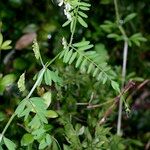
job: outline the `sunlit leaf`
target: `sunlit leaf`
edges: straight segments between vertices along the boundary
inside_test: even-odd
[[[131,20],[136,17],[137,14],[136,13],[132,13],[128,15],[127,15],[124,20],[124,22],[127,22]]]
[[[80,41],[82,42],[74,43],[73,46],[76,47],[80,47],[89,45],[91,43],[88,41]]]
[[[49,91],[45,93],[44,94],[42,97],[44,99],[44,103],[45,103],[47,107],[45,108],[48,108],[49,107],[51,103],[51,99],[52,95],[50,91]]]
[[[87,23],[79,16],[78,15],[78,20],[81,25],[86,28],[88,27]]]
[[[2,44],[3,41],[3,37],[1,33],[0,34],[0,49]]]
[[[4,139],[3,137],[4,143],[8,149],[9,150],[16,150],[16,146],[15,143],[14,143],[10,140],[8,138],[4,137]]]
[[[119,84],[117,82],[113,81],[111,81],[111,86],[114,87],[112,88],[118,92],[120,92]]]
[[[32,143],[33,143],[34,139],[33,135],[27,133],[25,134],[24,134],[21,140],[21,145],[23,146],[27,146]]]
[[[48,110],[46,114],[47,117],[50,118],[57,118],[58,116],[58,115],[55,111],[51,110]]]

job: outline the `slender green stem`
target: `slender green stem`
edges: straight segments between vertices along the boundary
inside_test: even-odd
[[[44,69],[45,66],[43,60],[41,56],[41,53],[40,56],[40,61]]]
[[[118,26],[119,29],[124,39],[124,45],[123,54],[123,58],[122,73],[122,88],[124,87],[126,75],[126,68],[127,62],[128,46],[128,38],[125,31],[123,27],[120,23],[120,18],[119,13],[117,0],[114,0],[115,10],[116,15],[116,19]],[[122,113],[123,98],[121,95],[119,103],[118,117],[117,128],[117,134],[120,135],[121,135],[121,129]]]
[[[69,45],[71,45],[73,40],[73,35],[74,37],[76,26],[77,20],[78,10],[78,6],[77,9],[74,11],[76,11],[75,14],[74,23],[73,30],[71,34]]]
[[[0,136],[0,144],[6,131],[14,118],[15,118],[16,114],[14,112],[13,114],[7,123]]]
[[[37,86],[41,80],[46,70],[46,67],[42,69],[41,72],[40,76],[39,77],[32,88],[29,93],[26,97],[26,99],[30,99],[29,98],[32,94]]]
[[[119,23],[120,18],[119,13],[117,0],[114,0],[115,10],[117,23]]]
[[[124,40],[127,40],[128,39],[125,31],[120,22],[120,17],[119,13],[117,0],[114,0],[115,9],[116,17],[116,21],[119,29],[124,38]]]
[[[52,64],[60,55],[62,51],[60,52],[49,62],[44,66],[47,68],[48,68],[50,64]]]
[[[58,142],[57,139],[56,139],[52,136],[51,136],[58,146],[60,150],[62,150],[61,147]]]

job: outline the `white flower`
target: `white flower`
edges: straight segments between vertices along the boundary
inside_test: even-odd
[[[70,11],[71,9],[71,5],[68,3],[65,4],[65,9],[66,11]]]
[[[70,20],[71,22],[72,18],[72,17],[70,13],[66,13],[68,14],[66,15],[68,20]]]
[[[63,36],[62,40],[62,44],[65,50],[66,46],[67,48],[67,43],[65,38]]]
[[[63,5],[64,1],[65,0],[58,0],[58,6],[62,7],[61,6]]]
[[[61,5],[65,4],[64,13],[67,18],[67,19],[71,21],[72,19],[71,13],[69,11],[71,10],[71,6],[70,3],[66,2],[64,1],[66,0],[58,0],[58,6],[63,6]]]
[[[70,12],[65,9],[64,10],[64,14],[66,15],[67,19],[71,21],[72,20],[72,16],[71,16]]]

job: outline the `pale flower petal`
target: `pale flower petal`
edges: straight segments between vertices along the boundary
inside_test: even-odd
[[[62,44],[65,50],[66,46],[67,48],[67,43],[65,38],[63,36],[62,40]]]
[[[68,3],[66,3],[65,6],[66,11],[70,11],[71,9],[71,5]]]
[[[64,1],[65,0],[58,0],[59,4],[57,5],[61,7],[63,5]]]

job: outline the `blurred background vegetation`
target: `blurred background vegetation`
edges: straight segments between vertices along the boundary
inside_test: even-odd
[[[32,49],[32,43],[33,37],[37,36],[43,58],[45,62],[52,59],[62,49],[61,40],[63,36],[69,37],[69,32],[68,27],[64,28],[60,27],[65,21],[62,9],[58,6],[55,0],[0,0],[0,17],[1,31],[5,40],[8,39],[12,40],[12,49],[5,51],[4,50],[0,51],[0,130],[4,127],[6,123],[21,99],[24,95],[20,94],[16,83],[20,75],[25,71],[26,73],[26,84],[29,90],[35,81],[32,80],[35,73],[40,69],[40,65],[35,61]],[[138,47],[134,45],[129,50],[127,68],[127,81],[133,79],[136,83],[135,87],[128,92],[126,96],[131,110],[131,112],[128,116],[123,110],[123,119],[122,123],[123,133],[123,137],[120,141],[115,138],[117,118],[117,109],[113,110],[113,112],[109,117],[105,124],[105,128],[111,127],[110,131],[114,141],[115,141],[122,142],[126,149],[143,149],[148,150],[150,147],[150,128],[150,84],[148,79],[150,78],[150,22],[150,4],[149,0],[125,0],[119,0],[119,10],[122,18],[133,12],[137,13],[137,16],[124,27],[129,36],[140,31],[144,37],[147,38],[147,42],[143,43]],[[50,132],[57,139],[61,146],[68,143],[64,136],[69,137],[66,132],[73,132],[63,128],[70,119],[73,126],[86,126],[94,139],[94,128],[99,120],[99,119],[103,117],[105,111],[111,106],[112,102],[97,108],[89,109],[85,106],[78,106],[78,103],[89,103],[91,95],[93,95],[92,104],[101,104],[112,99],[116,94],[110,87],[99,84],[90,76],[81,73],[71,65],[70,66],[63,64],[61,60],[57,60],[51,67],[58,70],[59,74],[64,80],[65,85],[63,88],[51,86],[52,87],[42,86],[33,94],[41,96],[43,92],[50,89],[52,92],[52,103],[50,107],[59,113],[59,118],[50,120]],[[83,37],[95,44],[95,50],[99,51],[102,55],[101,59],[105,59],[113,68],[117,74],[118,83],[121,81],[122,54],[123,42],[117,42],[111,39],[107,38],[107,35],[101,27],[105,20],[109,20],[113,22],[115,19],[115,14],[114,5],[112,0],[86,0],[92,4],[91,9],[88,13],[89,18],[88,18],[87,22],[89,26],[87,30],[77,25],[75,41],[80,39]],[[21,138],[23,133],[25,133],[21,120],[16,119],[7,132],[8,136],[15,140],[20,144],[17,137]],[[80,140],[86,145],[83,136]],[[123,147],[121,146],[116,149],[123,149]]]

